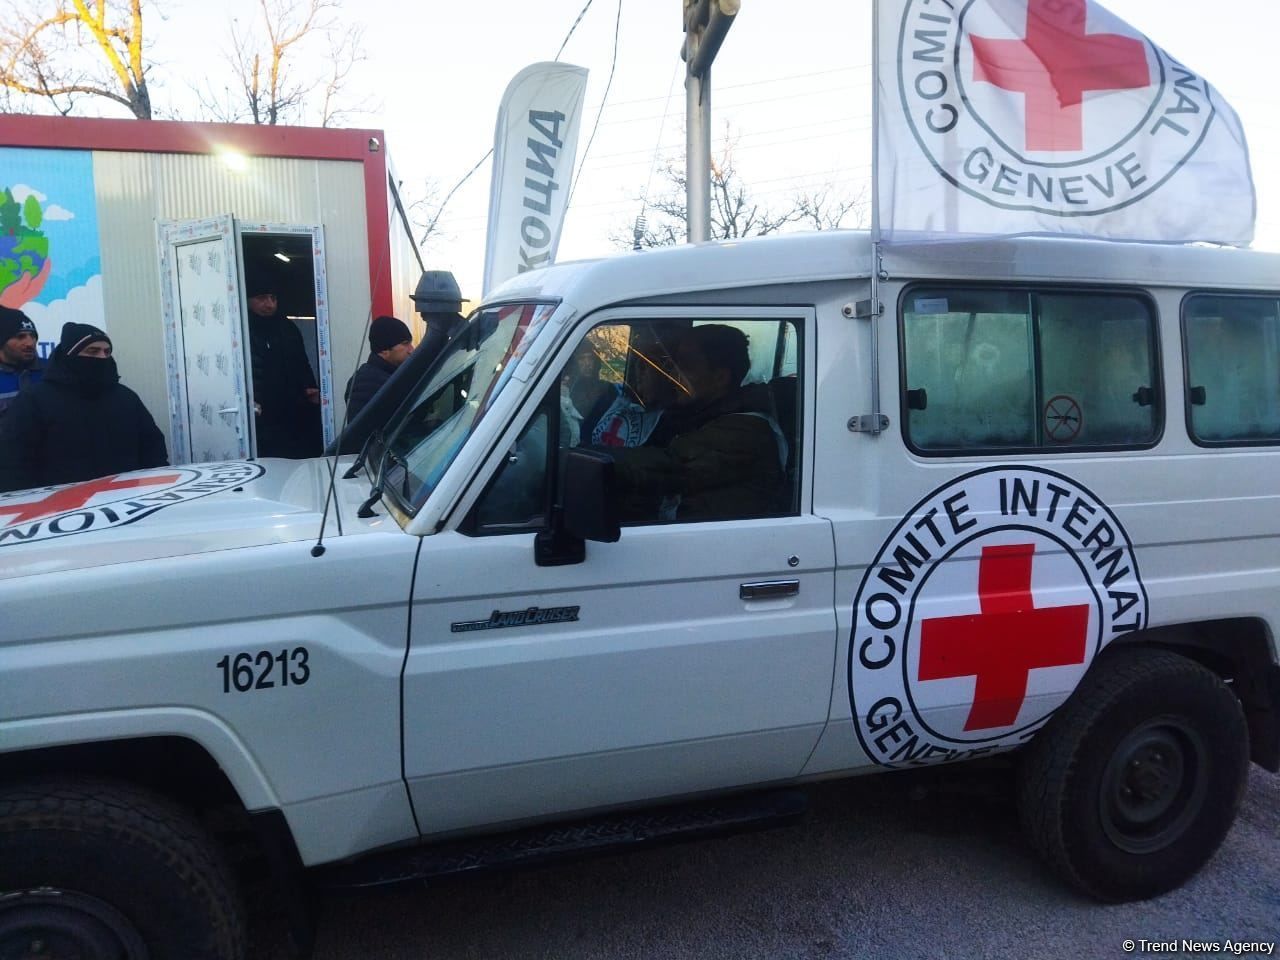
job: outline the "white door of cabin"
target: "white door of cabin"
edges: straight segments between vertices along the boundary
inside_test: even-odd
[[[244,345],[245,335],[233,218],[229,215],[196,221],[163,222],[158,225],[173,462],[180,463],[247,458],[253,453]]]

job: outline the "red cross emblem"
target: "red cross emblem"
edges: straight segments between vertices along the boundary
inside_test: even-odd
[[[176,483],[182,477],[178,473],[165,475],[125,478],[107,477],[58,489],[39,500],[10,503],[0,501],[0,516],[8,515],[12,518],[6,525],[26,522],[76,509],[85,505],[97,494],[157,485]]]
[[[1150,85],[1150,70],[1143,41],[1119,34],[1085,33],[1088,0],[1028,0],[1026,38],[1013,40],[972,37],[975,79],[1026,95],[1026,149],[1030,151],[1079,151],[1084,147],[1082,106],[1085,92],[1141,88]]]
[[[974,701],[964,727],[966,731],[1012,726],[1026,698],[1030,670],[1083,663],[1086,655],[1089,605],[1035,608],[1030,584],[1035,544],[983,547],[979,570],[980,614],[929,619],[922,622],[919,675],[921,681],[973,676],[976,680]]]
[[[626,436],[623,431],[627,424],[624,418],[620,416],[614,416],[607,429],[600,438],[603,445],[614,447],[626,447]]]

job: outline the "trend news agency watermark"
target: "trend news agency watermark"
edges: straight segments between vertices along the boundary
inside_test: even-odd
[[[1168,940],[1127,939],[1122,942],[1122,948],[1125,953],[1148,954],[1173,954],[1181,956],[1192,954],[1241,956],[1246,955],[1271,956],[1275,954],[1276,945],[1275,941],[1248,941],[1227,939],[1216,941],[1188,939]]]

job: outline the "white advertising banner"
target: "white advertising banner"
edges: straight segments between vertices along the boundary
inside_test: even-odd
[[[567,206],[588,72],[585,68],[557,62],[543,62],[524,68],[510,83],[501,102],[496,128],[483,288],[485,294],[513,275],[553,263]]]
[[[1255,196],[1244,132],[1236,114],[1208,82],[1093,0],[877,0],[877,199],[881,236],[888,241],[998,234],[1070,234],[1122,240],[1248,244],[1254,235]]]

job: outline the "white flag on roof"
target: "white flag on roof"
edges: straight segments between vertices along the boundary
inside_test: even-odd
[[[1245,137],[1237,115],[1208,82],[1092,0],[877,0],[877,141],[876,202],[881,236],[888,241],[993,234],[1061,233],[1124,240],[1248,244],[1254,235],[1255,197]]]

